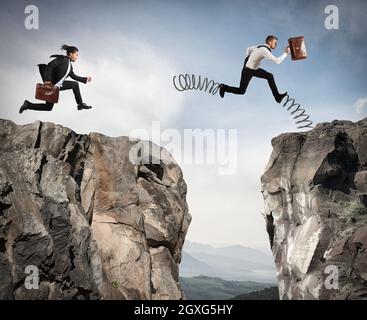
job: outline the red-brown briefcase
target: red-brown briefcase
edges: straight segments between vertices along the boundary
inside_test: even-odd
[[[45,84],[37,83],[35,97],[36,99],[46,101],[46,102],[57,103],[59,99],[59,87],[51,85]]]
[[[307,59],[307,55],[304,38],[303,36],[299,36],[297,37],[289,38],[288,41],[290,49],[292,61],[293,60]]]

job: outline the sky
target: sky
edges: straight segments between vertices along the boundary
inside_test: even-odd
[[[367,53],[366,1],[300,1],[294,0],[264,1],[236,1],[232,0],[190,1],[161,0],[157,1],[37,1],[33,0],[2,3],[0,13],[0,69],[0,118],[9,119],[18,124],[26,124],[37,120],[54,122],[70,128],[79,133],[99,132],[111,136],[134,135],[137,130],[153,133],[154,121],[166,135],[173,130],[180,135],[171,145],[182,146],[184,142],[184,131],[190,129],[208,130],[217,134],[224,131],[227,135],[224,141],[216,140],[206,144],[208,151],[233,143],[235,150],[230,159],[235,168],[231,174],[220,174],[222,163],[188,163],[188,153],[171,150],[182,169],[188,188],[187,199],[192,220],[187,236],[188,240],[218,245],[236,244],[269,250],[268,238],[261,213],[264,205],[261,190],[260,178],[271,155],[271,139],[281,133],[300,131],[285,109],[274,101],[267,83],[261,79],[252,79],[245,96],[226,94],[225,99],[198,91],[177,92],[172,83],[173,75],[186,74],[201,75],[217,82],[238,86],[246,47],[262,44],[269,33],[278,36],[278,47],[272,54],[279,56],[287,45],[287,38],[301,35],[305,37],[308,59],[293,62],[289,57],[279,66],[264,60],[261,67],[273,73],[280,92],[286,91],[304,107],[314,123],[329,122],[336,119],[357,121],[367,116],[367,65],[365,61]],[[63,91],[59,102],[51,112],[26,111],[19,115],[18,110],[25,99],[34,101],[35,84],[41,81],[36,64],[49,62],[50,54],[62,54],[60,47],[63,43],[78,46],[80,58],[74,64],[74,72],[79,75],[93,77],[90,83],[80,85],[84,101],[94,107],[90,110],[78,111],[71,91]],[[336,5],[339,12],[339,28],[330,30],[325,27],[325,7],[331,4]],[[39,13],[39,29],[26,30],[24,22],[28,15],[24,8],[30,4],[37,6]],[[151,134],[151,140],[165,147],[165,141]],[[233,136],[229,135],[230,130],[237,133]]]

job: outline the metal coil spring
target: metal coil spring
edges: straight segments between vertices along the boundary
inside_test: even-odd
[[[202,78],[200,74],[198,77],[198,80],[196,81],[195,73],[191,75],[187,74],[182,74],[173,77],[173,84],[176,90],[180,91],[191,90],[195,90],[208,91],[209,94],[215,95],[219,90],[220,84],[211,80],[209,81],[207,77]],[[298,129],[305,128],[313,128],[313,121],[309,120],[310,116],[305,113],[305,109],[301,108],[300,103],[295,103],[295,99],[291,98],[287,93],[286,97],[286,101],[283,105],[283,107],[286,107],[288,103],[292,103],[287,107],[287,111],[289,111],[293,108],[294,110],[291,111],[290,114],[296,122],[296,124],[303,124],[297,127]]]
[[[290,97],[287,93],[286,98],[287,99],[283,105],[285,108],[290,101],[292,103],[287,107],[287,111],[290,111],[292,107],[294,110],[290,112],[290,115],[296,120],[295,124],[302,124],[303,122],[303,125],[297,127],[298,129],[305,128],[313,128],[312,123],[313,123],[310,119],[309,121],[310,116],[309,115],[305,113],[305,109],[301,108],[300,104],[295,102],[295,98],[290,98]],[[300,120],[296,119],[300,118]]]
[[[201,75],[198,76],[198,80],[196,80],[196,78],[194,74],[191,75],[187,74],[184,75],[182,74],[173,77],[173,84],[176,89],[176,90],[180,91],[191,90],[200,90],[207,91],[208,89],[208,93],[214,95],[218,92],[220,84],[212,80],[208,80],[208,78],[206,77],[202,79]],[[176,81],[176,77],[177,79],[177,84]]]

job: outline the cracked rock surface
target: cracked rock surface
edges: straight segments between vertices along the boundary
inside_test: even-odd
[[[357,122],[335,120],[329,123],[320,123],[312,131],[296,133],[284,133],[272,139],[273,153],[261,178],[263,198],[265,202],[264,213],[271,246],[276,265],[280,299],[367,299],[367,117]]]
[[[38,121],[24,125],[16,125],[11,120],[0,120],[0,299],[185,299],[179,282],[178,268],[181,258],[181,252],[187,230],[191,220],[186,201],[187,190],[180,167],[166,150],[150,142],[126,137],[109,137],[98,133],[80,134],[56,124]],[[29,289],[26,284],[32,272],[26,271],[29,266],[36,267],[38,274],[38,289]]]

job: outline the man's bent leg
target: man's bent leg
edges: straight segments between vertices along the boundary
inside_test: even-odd
[[[269,86],[271,89],[273,95],[276,100],[279,98],[280,94],[277,88],[276,84],[274,80],[273,74],[270,73],[263,69],[259,68],[256,71],[255,69],[254,75],[255,77],[267,79]]]
[[[51,111],[53,109],[54,103],[49,102],[43,103],[32,103],[28,101],[27,100],[26,109],[29,110],[46,111]]]
[[[70,81],[66,80],[67,81],[64,81],[60,89],[61,90],[65,90],[72,89],[74,94],[75,99],[78,105],[82,104],[83,103],[80,91],[78,82],[74,81]]]
[[[224,90],[225,92],[229,92],[235,94],[241,94],[243,95],[245,93],[249,83],[253,75],[253,72],[254,70],[247,68],[244,67],[242,70],[241,77],[240,86],[238,87],[234,87],[226,85],[224,85]]]

